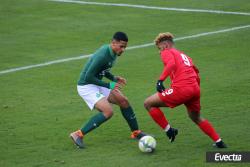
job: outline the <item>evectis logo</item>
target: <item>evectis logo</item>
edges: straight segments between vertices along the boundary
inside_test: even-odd
[[[238,152],[207,152],[206,155],[206,162],[223,163],[233,163],[250,162],[250,152],[242,152],[236,151]]]
[[[238,154],[231,154],[227,155],[219,153],[215,153],[215,161],[218,161],[216,162],[221,161],[226,161],[224,162],[228,161],[232,161],[237,162],[241,161],[242,155]]]

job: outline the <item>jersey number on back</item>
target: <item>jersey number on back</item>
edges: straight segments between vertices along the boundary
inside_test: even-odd
[[[183,60],[185,65],[190,66],[191,66],[190,63],[190,62],[186,55],[182,53],[180,54]]]

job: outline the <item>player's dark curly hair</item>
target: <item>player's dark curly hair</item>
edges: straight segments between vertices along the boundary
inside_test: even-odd
[[[122,41],[128,42],[128,38],[126,34],[127,33],[121,32],[116,32],[113,36],[113,40]]]

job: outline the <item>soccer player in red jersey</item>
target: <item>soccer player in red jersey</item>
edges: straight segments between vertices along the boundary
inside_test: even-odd
[[[166,134],[170,140],[170,143],[174,141],[177,134],[178,134],[178,130],[171,127],[162,111],[159,107],[168,107],[173,108],[182,104],[186,106],[188,114],[192,121],[206,134],[216,143],[213,145],[219,148],[226,148],[226,146],[209,121],[205,119],[200,116],[200,83],[199,72],[197,68],[193,63],[191,58],[186,55],[182,52],[174,48],[174,44],[173,40],[174,36],[170,33],[160,33],[155,40],[156,45],[160,51],[161,59],[164,65],[164,68],[157,82],[156,88],[158,92],[153,95],[149,97],[145,100],[144,105],[147,110],[152,118],[161,128],[165,130]],[[170,76],[171,84],[170,88],[166,89],[163,84],[164,80]]]

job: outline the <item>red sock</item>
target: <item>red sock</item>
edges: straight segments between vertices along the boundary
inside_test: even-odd
[[[168,124],[168,122],[165,116],[161,110],[158,108],[154,107],[150,109],[149,113],[153,120],[163,129],[165,129]]]
[[[208,120],[203,120],[205,121],[200,122],[198,126],[199,126],[202,131],[206,134],[215,142],[219,139],[220,139],[219,135],[218,135],[213,127],[209,122]]]

